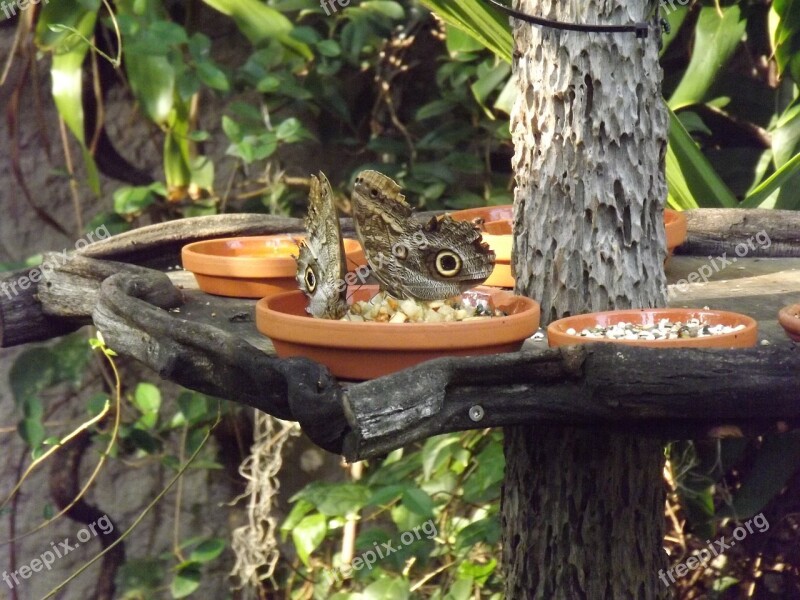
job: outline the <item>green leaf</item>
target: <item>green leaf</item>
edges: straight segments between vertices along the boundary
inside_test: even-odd
[[[364,0],[359,5],[359,7],[365,10],[377,12],[391,19],[400,20],[405,17],[405,12],[402,6],[397,2],[389,0]]]
[[[388,577],[384,577],[365,588],[361,595],[361,600],[408,600],[410,597],[410,585],[408,581],[399,577],[394,578]]]
[[[210,88],[225,92],[231,88],[227,77],[223,71],[211,62],[204,61],[197,64],[197,72],[201,81]]]
[[[170,589],[173,598],[177,599],[186,597],[193,593],[199,588],[202,575],[200,563],[190,562],[181,566],[172,581]]]
[[[135,96],[139,101],[146,115],[155,123],[161,126],[165,126],[174,107],[176,83],[176,73],[174,68],[167,57],[161,56],[139,55],[129,54],[125,64],[128,81]]]
[[[285,540],[287,534],[294,529],[297,525],[309,512],[315,508],[312,503],[301,499],[295,503],[285,520],[280,527],[283,539]]]
[[[143,413],[158,412],[161,404],[161,394],[159,389],[153,384],[145,382],[140,382],[135,389],[133,400],[133,404]]]
[[[202,0],[208,5],[233,19],[239,29],[253,45],[259,46],[271,39],[277,40],[286,47],[294,51],[307,59],[312,59],[313,55],[308,46],[290,35],[294,27],[291,21],[275,9],[257,0]]]
[[[57,371],[57,359],[51,351],[44,347],[36,347],[24,352],[17,357],[9,373],[10,386],[16,402],[20,406],[27,400],[53,384]]]
[[[323,56],[330,57],[336,57],[341,55],[341,48],[338,43],[334,40],[328,39],[329,40],[324,40],[317,43],[316,46],[319,51]]]
[[[370,496],[370,492],[364,485],[353,483],[343,483],[333,484],[322,482],[314,482],[296,494],[290,501],[303,499],[314,504],[321,513],[328,516],[345,516],[355,512],[365,505]]]
[[[403,505],[410,511],[423,517],[433,517],[434,502],[426,492],[416,487],[408,487],[403,491],[402,501]]]
[[[149,186],[124,186],[119,188],[114,192],[113,197],[114,209],[117,214],[124,215],[131,215],[140,213],[157,201],[157,194],[165,195],[166,191],[161,184],[152,184]]]
[[[226,546],[226,542],[224,540],[217,538],[211,538],[200,543],[190,554],[189,560],[201,563],[209,562],[217,558],[224,550]]]
[[[325,516],[321,514],[314,514],[303,518],[292,531],[292,537],[298,556],[307,567],[310,566],[309,559],[311,554],[323,541],[327,532],[327,520]]]
[[[797,102],[781,115],[772,132],[772,143],[773,157],[776,168],[781,167],[791,160],[792,157],[800,151],[800,102]],[[800,0],[798,1],[798,10],[800,13]]]
[[[465,561],[459,564],[457,571],[459,579],[468,579],[473,581],[479,585],[483,585],[495,570],[497,566],[497,559],[491,558],[487,564],[480,564],[469,561]]]
[[[669,138],[666,160],[666,173],[671,205],[676,209],[734,207],[738,206],[738,202],[710,164],[673,111],[669,110],[670,117]]]
[[[496,9],[481,0],[419,0],[422,4],[434,12],[447,23],[459,29],[475,39],[503,60],[510,63],[512,56],[513,39],[508,19]]]
[[[472,579],[467,578],[465,579],[459,579],[452,585],[442,600],[470,600],[472,595],[473,583]]]
[[[423,479],[428,480],[437,472],[446,467],[455,450],[459,449],[459,436],[452,434],[428,438],[422,449],[422,459]]]
[[[754,189],[740,205],[744,208],[765,208],[800,209],[800,194],[794,193],[800,183],[800,153],[798,153],[766,180]],[[781,200],[779,195],[786,188],[793,192],[784,196],[785,200]]]
[[[694,46],[690,62],[681,81],[668,102],[673,111],[689,105],[703,102],[716,77],[721,73],[724,66],[730,59],[743,36],[747,23],[746,19],[741,19],[741,12],[738,4],[725,8],[710,6],[702,8],[695,30]]]
[[[456,533],[456,549],[470,549],[479,543],[483,543],[493,547],[500,540],[501,531],[499,517],[495,515],[471,523]]]
[[[21,438],[32,448],[36,448],[40,446],[46,437],[46,431],[41,421],[37,418],[24,418],[18,424],[18,432]]]
[[[485,46],[479,41],[462,30],[452,25],[446,25],[446,47],[448,51],[452,55],[460,53],[474,53],[483,50]]]

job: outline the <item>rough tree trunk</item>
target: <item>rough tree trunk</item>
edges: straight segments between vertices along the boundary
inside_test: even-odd
[[[639,40],[632,34],[558,32],[515,22],[515,71],[519,93],[510,124],[515,145],[514,167],[516,176],[514,265],[518,292],[541,301],[544,324],[566,315],[615,308],[665,306],[663,203],[666,196],[664,161],[668,120],[661,98],[657,38]],[[519,427],[506,429],[505,453],[507,462],[502,511],[507,598],[517,600],[532,598],[661,598],[670,595],[658,579],[658,571],[667,565],[663,547],[663,445],[657,441],[561,427]],[[516,0],[514,7],[532,14],[570,22],[619,24],[644,21],[654,5],[641,0]]]

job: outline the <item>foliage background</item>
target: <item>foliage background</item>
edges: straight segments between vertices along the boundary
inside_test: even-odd
[[[375,167],[400,180],[415,205],[425,208],[455,208],[511,202],[509,115],[511,105],[509,28],[479,2],[364,0],[327,15],[314,0],[214,0],[179,2],[164,0],[63,0],[32,8],[0,25],[11,42],[0,97],[7,110],[3,133],[8,141],[0,175],[7,183],[9,218],[2,223],[6,269],[36,263],[43,229],[52,248],[68,247],[100,223],[115,231],[186,216],[242,211],[302,215],[309,173],[324,169],[339,190],[346,191],[356,171]],[[368,465],[361,480],[313,484],[299,492],[286,507],[284,559],[264,587],[297,598],[497,598],[503,585],[497,562],[499,485],[502,473],[502,450],[497,431],[440,437]],[[800,207],[800,104],[798,100],[800,9],[795,1],[694,2],[667,15],[673,31],[664,40],[665,98],[674,112],[667,163],[671,205],[682,208],[699,206]],[[671,447],[670,549],[678,562],[707,538],[727,530],[738,497],[747,499],[750,514],[765,507],[773,527],[698,579],[678,584],[682,597],[734,594],[753,586],[782,593],[798,589],[798,557],[788,550],[795,539],[796,459],[781,471],[765,471],[762,465],[796,451],[796,439],[786,447],[758,439],[745,448],[730,443]],[[79,336],[52,348],[27,351],[18,357],[9,375],[18,434],[35,454],[49,438],[66,432],[112,390]],[[161,391],[125,369],[123,427],[114,458],[120,468],[140,460],[168,472],[189,455],[211,423],[215,400]],[[123,598],[196,595],[204,573],[231,559],[229,551],[192,560],[191,551],[226,537],[215,526],[202,537],[178,534],[167,553],[131,555],[117,577]],[[357,515],[361,522],[356,553],[432,518],[438,525],[436,543],[417,543],[339,586],[324,575],[337,564],[344,524]],[[238,448],[217,454],[210,446],[198,466],[212,480],[221,465],[230,471],[248,441],[248,418],[229,406],[223,410]],[[54,392],[81,410],[60,421]],[[766,472],[770,481],[747,485],[748,474]],[[101,427],[92,434],[99,447],[109,432]],[[344,192],[337,199],[346,212],[349,203]],[[190,510],[208,510],[208,500]]]

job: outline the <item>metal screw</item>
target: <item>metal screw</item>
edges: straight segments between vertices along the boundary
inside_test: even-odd
[[[475,422],[478,422],[482,420],[485,414],[485,411],[481,405],[473,405],[469,410],[469,418]]]

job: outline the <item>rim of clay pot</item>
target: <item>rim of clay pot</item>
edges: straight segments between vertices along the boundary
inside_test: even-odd
[[[507,204],[505,205],[500,205],[479,207],[461,210],[450,213],[453,219],[463,221],[471,221],[477,218],[481,218],[484,222],[503,221],[511,221],[513,217],[513,204]]]
[[[307,300],[304,294],[298,290],[262,299],[256,305],[256,324],[259,331],[270,337],[279,356],[304,356],[327,366],[336,377],[358,380],[379,377],[428,360],[445,356],[465,356],[518,351],[527,337],[538,329],[540,311],[538,303],[530,299],[514,295],[510,292],[481,286],[481,290],[492,296],[496,307],[511,312],[508,316],[475,321],[431,323],[385,323],[341,321],[311,318],[305,311]]]
[[[233,278],[294,278],[297,267],[295,258],[299,252],[298,243],[304,239],[304,235],[279,234],[267,236],[251,236],[213,239],[196,242],[184,246],[182,250],[183,268],[194,273],[218,277]],[[344,242],[349,268],[354,265],[364,264],[363,252],[358,241],[346,238]]]
[[[789,337],[796,342],[800,342],[800,303],[784,307],[779,311],[778,318],[779,322],[786,332]]]
[[[548,343],[551,347],[599,342],[604,343],[617,343],[637,346],[661,348],[692,347],[709,347],[732,348],[751,347],[757,344],[758,329],[756,320],[743,314],[726,311],[684,308],[661,308],[659,309],[637,309],[608,311],[570,316],[551,323],[547,328]],[[707,321],[711,325],[721,324],[730,326],[745,325],[744,329],[730,333],[705,337],[664,340],[630,340],[599,338],[590,338],[567,334],[567,329],[572,328],[578,331],[591,326],[607,326],[622,322],[632,322],[646,324],[656,324],[662,318],[683,322],[695,318]]]
[[[687,220],[686,215],[682,212],[670,209],[664,209],[664,219],[666,235],[666,242],[667,248],[670,253],[677,247],[685,242],[687,235]]]
[[[538,302],[526,297],[516,296],[509,292],[492,288],[480,288],[492,297],[496,308],[511,313],[506,316],[471,321],[424,323],[400,323],[356,322],[314,318],[306,313],[307,299],[301,290],[282,293],[260,300],[256,307],[256,319],[258,330],[273,339],[301,342],[313,346],[333,348],[354,348],[395,351],[410,350],[443,350],[482,347],[526,339],[538,329],[540,311]]]

